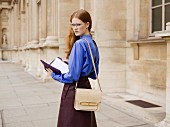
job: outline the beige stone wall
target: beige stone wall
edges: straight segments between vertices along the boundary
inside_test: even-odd
[[[149,0],[140,0],[139,18],[140,25],[139,26],[139,39],[144,39],[148,38],[148,37],[150,33],[150,17],[151,11],[150,13],[151,1]]]
[[[78,0],[67,1],[63,0],[65,1],[61,0],[59,0],[58,7],[58,17],[59,15],[58,20],[58,32],[59,46],[60,44],[59,51],[60,53],[62,58],[65,59],[66,55],[65,54],[65,45],[64,40],[66,36],[68,33],[68,32],[70,25],[70,17],[72,13],[80,8],[80,2],[82,1]]]
[[[166,56],[167,52],[166,48],[167,48],[166,44],[164,40],[158,40],[144,40],[133,42],[131,42],[132,46],[132,48],[127,49],[127,54],[130,56],[127,56],[126,73],[126,80],[127,82],[126,87],[127,92],[137,95],[143,98],[150,99],[162,104],[165,104],[165,99],[166,91],[165,93],[166,87],[166,72],[167,68],[166,61]],[[136,43],[139,46],[135,47]]]
[[[138,0],[133,2],[129,0],[127,3],[127,40],[126,47],[127,45],[126,52],[126,91],[139,96],[146,99],[150,99],[159,102],[157,103],[165,104],[166,102],[165,98],[166,94],[166,74],[167,64],[166,66],[167,60],[166,62],[167,56],[167,48],[166,43],[164,40],[156,39],[146,39],[149,37],[150,25],[150,7],[151,2],[146,0]],[[135,41],[129,41],[131,40],[137,40]]]
[[[126,1],[122,0],[118,2],[116,0],[112,0],[112,2],[108,0],[105,1],[101,0],[95,0],[94,7],[94,11],[95,31],[95,39],[99,47],[101,61],[100,59],[100,74],[99,76],[101,80],[101,84],[104,92],[124,92],[125,90],[125,83],[126,85],[125,77],[126,51],[125,45],[126,35]]]
[[[155,98],[162,98],[161,104],[165,102],[165,87],[166,77],[165,79],[166,71],[166,44],[164,43],[157,42],[158,44],[143,41],[138,47],[138,40],[147,39],[149,35],[150,23],[150,2],[147,0],[119,0],[119,2],[116,0],[74,0],[70,1],[66,0],[37,0],[39,1],[32,0],[28,0],[25,4],[22,0],[18,3],[12,3],[9,13],[9,22],[15,24],[10,26],[9,33],[11,41],[10,42],[10,51],[4,52],[4,56],[14,61],[19,61],[24,65],[25,69],[35,76],[44,79],[48,78],[39,60],[42,59],[50,62],[55,57],[59,56],[65,59],[64,47],[65,49],[64,40],[70,26],[69,19],[71,14],[77,9],[84,8],[90,12],[93,20],[93,25],[92,29],[94,32],[94,38],[99,46],[100,56],[100,73],[99,75],[102,87],[104,92],[127,92],[155,100]],[[130,40],[136,40],[135,44],[131,45]],[[139,50],[136,54],[136,46]],[[0,55],[3,55],[2,51]],[[159,72],[155,71],[159,69]]]
[[[102,88],[104,93],[115,92],[128,92],[143,98],[152,100],[166,106],[167,119],[169,119],[170,109],[169,107],[170,103],[169,70],[170,66],[169,61],[169,39],[167,38],[159,39],[162,37],[156,38],[148,38],[150,33],[150,14],[151,1],[147,0],[70,0],[27,0],[25,1],[21,0],[17,2],[13,1],[10,6],[0,6],[0,15],[5,9],[7,12],[8,20],[4,22],[0,16],[0,37],[2,37],[2,28],[6,27],[8,30],[9,44],[7,49],[0,48],[0,59],[4,58],[13,61],[21,63],[26,68],[24,69],[36,77],[45,81],[50,79],[47,75],[40,61],[42,59],[48,62],[52,61],[55,57],[59,56],[65,59],[64,48],[65,48],[64,39],[70,26],[69,19],[71,14],[77,9],[84,8],[90,12],[93,20],[93,25],[92,30],[94,33],[94,38],[98,45],[100,53],[100,72],[99,76]],[[168,24],[167,31],[170,30]],[[2,47],[1,42],[0,47]]]

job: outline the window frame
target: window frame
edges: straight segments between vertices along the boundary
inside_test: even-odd
[[[170,5],[170,2],[165,3],[165,0],[162,0],[162,4],[154,6],[152,6],[152,1],[154,0],[151,0],[150,5],[151,10],[150,8],[151,12],[150,10],[150,25],[151,23],[150,28],[150,33],[152,34],[156,32],[162,32],[166,30],[165,17],[165,7],[166,5]],[[162,30],[158,31],[154,31],[152,32],[153,29],[152,24],[153,24],[152,17],[152,13],[153,9],[158,8],[158,7],[162,7]]]

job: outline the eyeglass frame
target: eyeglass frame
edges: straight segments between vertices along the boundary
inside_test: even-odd
[[[81,23],[71,23],[71,25],[70,23],[71,27],[79,27],[83,24]]]

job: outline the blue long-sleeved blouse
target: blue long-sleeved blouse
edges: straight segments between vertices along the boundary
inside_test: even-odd
[[[63,83],[73,83],[74,81],[78,81],[79,77],[82,76],[87,76],[93,79],[96,79],[96,77],[93,66],[91,58],[90,53],[87,42],[83,39],[85,39],[90,43],[90,47],[92,51],[93,57],[95,60],[95,64],[97,73],[98,75],[99,69],[99,53],[98,49],[92,39],[91,35],[84,35],[80,37],[80,39],[75,42],[72,49],[71,53],[69,57],[68,66],[69,71],[68,73],[60,74],[60,75],[53,72],[51,76],[52,76],[53,79]]]

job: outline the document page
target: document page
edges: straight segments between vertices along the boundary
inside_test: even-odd
[[[58,58],[56,58],[50,65],[55,68],[56,68],[61,71],[62,74],[65,73],[69,72],[68,65],[60,59]]]

